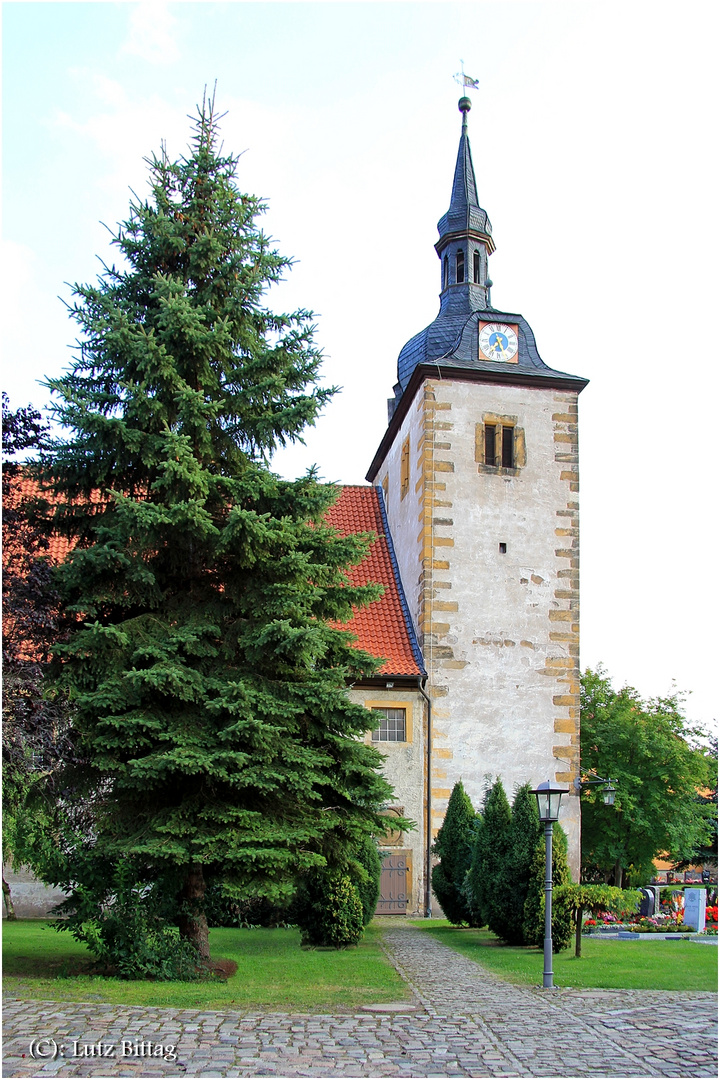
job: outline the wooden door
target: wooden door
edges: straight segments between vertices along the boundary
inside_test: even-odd
[[[410,884],[410,850],[399,850],[385,855],[382,865],[380,896],[376,909],[376,914],[405,914],[408,905]]]

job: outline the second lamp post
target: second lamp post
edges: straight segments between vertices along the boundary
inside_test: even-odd
[[[548,780],[539,784],[533,792],[537,800],[539,817],[545,828],[545,922],[544,955],[543,988],[553,988],[552,901],[552,839],[553,825],[558,820],[561,797],[568,789],[553,787]]]

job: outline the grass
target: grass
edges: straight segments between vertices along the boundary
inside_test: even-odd
[[[581,959],[574,958],[574,947],[555,954],[553,959],[554,983],[560,987],[651,989],[675,991],[718,991],[718,949],[715,945],[695,944],[684,940],[661,942],[594,940],[583,938]],[[543,949],[502,945],[491,931],[451,927],[445,920],[419,920],[412,923],[445,944],[485,967],[504,980],[518,984],[542,985]]]
[[[372,923],[359,946],[345,951],[301,949],[299,933],[292,929],[213,929],[210,936],[212,957],[234,960],[239,968],[229,980],[197,983],[129,981],[89,973],[93,957],[67,933],[58,933],[42,920],[20,920],[3,924],[3,985],[6,995],[27,999],[94,1002],[186,1008],[253,1010],[292,1012],[350,1012],[365,1004],[409,1000],[410,994],[381,949],[382,928]],[[554,955],[555,984],[583,988],[621,988],[670,990],[717,990],[718,947],[681,941],[671,942],[598,941],[584,938],[582,959],[576,960],[573,948]],[[417,920],[414,925],[508,981],[517,984],[539,985],[542,981],[543,951],[535,948],[502,946],[490,931],[452,928],[445,920]]]
[[[371,923],[358,947],[342,951],[300,948],[300,934],[293,929],[214,929],[209,933],[212,957],[234,960],[238,965],[237,973],[225,982],[216,981],[199,983],[131,981],[86,973],[93,957],[67,933],[57,933],[45,922],[34,920],[3,922],[3,987],[6,995],[26,999],[94,1002],[184,1008],[262,1010],[289,1012],[350,1012],[365,1004],[408,1000],[410,994],[381,949],[381,930]]]

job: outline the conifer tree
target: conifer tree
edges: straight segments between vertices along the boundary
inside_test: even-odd
[[[366,711],[348,700],[346,685],[377,667],[336,625],[379,594],[377,587],[352,588],[344,571],[363,557],[365,540],[337,535],[323,520],[338,491],[310,474],[292,483],[276,477],[267,465],[274,448],[301,438],[333,391],[317,387],[319,362],[309,311],[278,315],[264,305],[264,293],[290,267],[255,223],[264,205],[235,186],[237,159],[220,148],[214,102],[202,101],[188,155],[172,162],[165,151],[149,159],[151,196],[131,201],[130,214],[113,239],[124,263],[105,267],[97,285],[75,285],[72,313],[82,332],[69,373],[47,382],[54,394],[54,417],[68,432],[45,457],[45,476],[57,505],[53,525],[76,545],[56,575],[66,614],[66,643],[55,650],[55,680],[73,699],[75,731],[89,760],[86,781],[94,812],[93,835],[67,840],[52,875],[56,882],[72,886],[91,846],[95,868],[131,860],[140,879],[178,881],[181,932],[208,958],[203,898],[208,879],[221,880],[229,896],[288,900],[295,876],[317,865],[343,869],[346,852],[384,824],[376,812],[391,796],[377,751],[356,737],[367,728]]]
[[[470,868],[477,816],[461,781],[457,781],[452,791],[443,823],[438,833],[433,849],[439,860],[432,870],[432,888],[448,920],[455,924],[470,923],[472,918],[465,887],[465,879]]]
[[[545,933],[545,883],[546,863],[544,836],[537,842],[531,864],[531,874],[524,909],[523,936],[525,944],[542,947]],[[553,953],[561,951],[569,946],[572,936],[572,902],[564,891],[552,903],[552,929]],[[568,859],[568,840],[564,829],[557,822],[553,824],[552,843],[552,878],[553,888],[570,885],[571,880]]]
[[[537,803],[530,784],[526,783],[517,789],[513,800],[504,865],[496,877],[495,892],[496,914],[492,928],[508,944],[522,944],[524,940],[523,927],[525,902],[530,881],[533,875],[535,851],[543,834],[537,811]]]
[[[508,848],[511,811],[503,785],[499,776],[493,785],[486,790],[480,823],[476,833],[471,866],[467,881],[468,899],[474,925],[487,925],[494,931],[502,923],[502,902],[498,900],[498,889],[502,881]]]

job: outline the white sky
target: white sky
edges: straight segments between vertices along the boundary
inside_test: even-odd
[[[718,250],[715,84],[716,3],[514,2],[475,3],[4,3],[4,109],[5,386],[14,405],[46,402],[38,380],[65,368],[75,333],[61,301],[71,295],[66,282],[93,280],[109,250],[107,229],[127,216],[128,188],[145,193],[144,157],[166,140],[172,156],[184,152],[189,132],[188,114],[216,78],[226,147],[242,154],[238,184],[270,201],[263,226],[298,264],[271,301],[285,310],[306,306],[318,313],[318,342],[326,352],[325,379],[344,388],[301,448],[277,459],[276,468],[293,476],[315,461],[326,479],[360,484],[382,435],[399,351],[438,311],[439,265],[433,249],[437,219],[447,210],[460,127],[454,74],[461,67],[481,81],[468,122],[481,202],[491,216],[497,248],[490,264],[495,306],[526,315],[546,364],[592,380],[581,398],[582,663],[604,663],[618,685],[627,680],[647,696],[686,689],[688,717],[709,726],[716,715],[717,590],[715,438],[718,354],[710,320],[718,287],[709,250]]]

